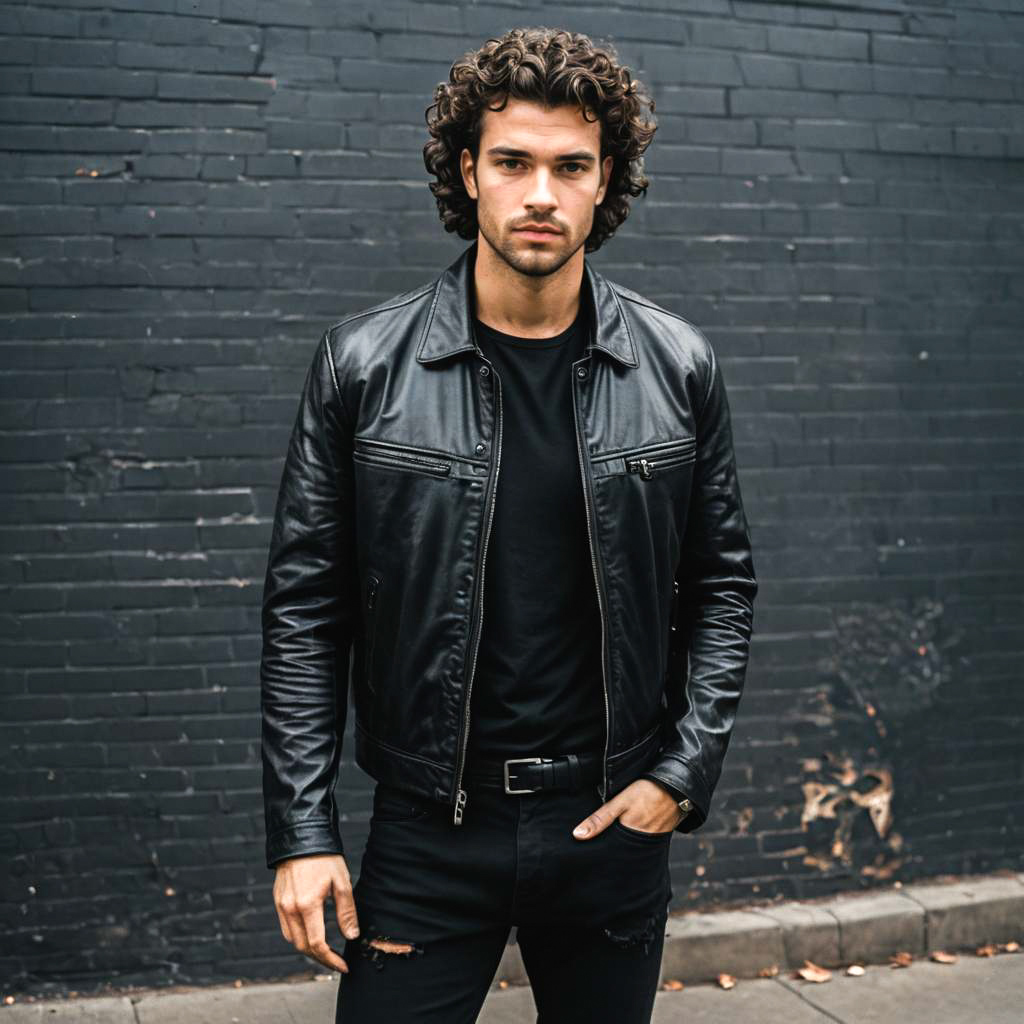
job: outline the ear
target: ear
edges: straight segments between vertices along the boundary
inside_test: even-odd
[[[614,157],[608,154],[603,160],[601,166],[601,182],[595,202],[595,206],[599,205],[602,203],[606,193],[609,179],[614,162]]]
[[[475,175],[475,164],[471,153],[468,148],[463,148],[460,157],[460,168],[464,185],[471,199],[477,199]]]

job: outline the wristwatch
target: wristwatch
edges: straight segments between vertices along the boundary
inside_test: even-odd
[[[654,775],[648,774],[644,774],[640,777],[646,778],[658,784],[673,796],[684,815],[688,814],[693,808],[692,800],[682,792]]]

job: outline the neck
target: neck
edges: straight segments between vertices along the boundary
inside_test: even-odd
[[[573,323],[579,311],[584,264],[584,253],[582,247],[558,270],[549,275],[531,276],[517,272],[498,256],[484,239],[479,235],[474,271],[476,315],[483,323],[505,333],[524,338],[545,338],[561,333]]]

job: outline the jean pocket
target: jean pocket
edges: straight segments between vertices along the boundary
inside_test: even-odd
[[[625,825],[618,817],[613,820],[611,828],[620,835],[632,841],[657,844],[669,841],[675,830],[671,829],[667,831],[651,832],[644,831]]]
[[[406,790],[384,783],[377,783],[373,796],[372,822],[381,823],[397,823],[418,821],[427,818],[434,807],[430,801]]]

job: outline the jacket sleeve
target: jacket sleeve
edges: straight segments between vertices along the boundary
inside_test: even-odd
[[[749,534],[737,476],[728,403],[721,369],[709,343],[703,338],[709,362],[707,392],[696,422],[697,452],[687,523],[675,576],[677,593],[667,685],[667,703],[664,744],[648,774],[690,797],[695,807],[676,825],[676,831],[690,833],[704,824],[709,813],[712,794],[720,776],[745,678],[753,619],[753,603],[757,590]]]
[[[351,594],[354,560],[350,424],[341,399],[326,331],[308,369],[287,450],[274,515],[262,602],[261,707],[262,762],[267,867],[291,857],[317,853],[344,853],[333,793],[347,714],[348,670],[355,607]]]

